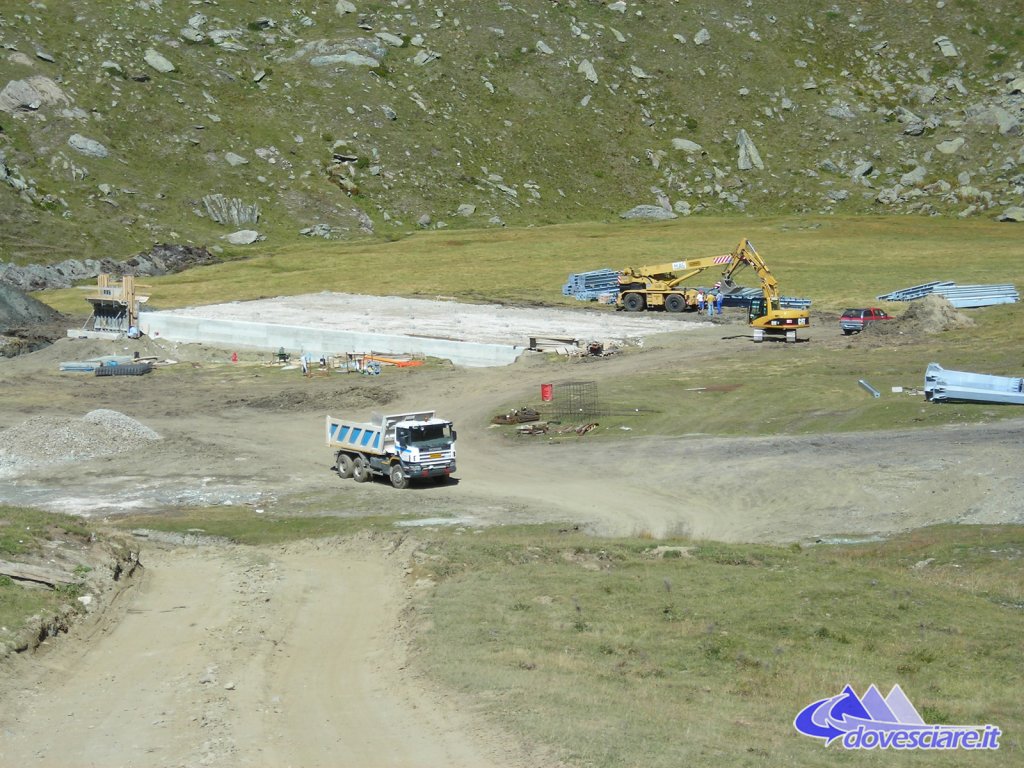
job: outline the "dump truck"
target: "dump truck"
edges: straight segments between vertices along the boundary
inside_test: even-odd
[[[456,468],[456,432],[451,421],[436,417],[433,410],[389,415],[373,415],[370,422],[358,422],[326,416],[326,440],[329,447],[335,450],[334,469],[342,479],[352,478],[357,482],[366,482],[374,476],[386,476],[395,488],[407,488],[413,480],[431,479],[438,483],[447,482]]]

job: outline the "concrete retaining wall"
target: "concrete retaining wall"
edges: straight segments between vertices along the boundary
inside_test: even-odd
[[[228,349],[251,349],[275,352],[282,347],[290,353],[310,353],[315,359],[323,355],[354,353],[384,353],[409,354],[450,360],[453,364],[469,367],[486,367],[508,365],[515,361],[525,348],[516,346],[465,342],[431,338],[342,331],[311,327],[277,325],[264,323],[179,316],[169,312],[141,312],[139,322],[142,332],[153,338],[183,343],[204,343]]]

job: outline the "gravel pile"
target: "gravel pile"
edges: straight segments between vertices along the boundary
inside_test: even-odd
[[[87,413],[83,418],[41,416],[29,419],[18,425],[0,432],[0,475],[11,475],[45,465],[98,458],[138,450],[150,442],[161,438],[159,434],[129,416],[109,409],[99,409]]]

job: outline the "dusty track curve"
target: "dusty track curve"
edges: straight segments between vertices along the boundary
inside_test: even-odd
[[[270,551],[218,546],[146,553],[146,573],[119,611],[115,611],[87,643],[60,642],[33,660],[32,680],[5,694],[0,712],[0,764],[64,768],[83,766],[237,766],[477,768],[521,765],[513,747],[419,684],[405,669],[406,650],[395,629],[406,596],[401,581],[403,556],[381,541],[363,539],[357,542],[332,542]]]

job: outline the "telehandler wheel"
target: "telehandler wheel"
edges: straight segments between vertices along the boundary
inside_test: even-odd
[[[368,481],[371,479],[372,473],[369,466],[362,457],[356,457],[353,462],[353,477],[356,482],[363,483]]]
[[[643,311],[645,304],[645,300],[643,294],[633,293],[628,293],[623,299],[623,305],[626,311],[633,312]]]
[[[390,480],[394,488],[399,489],[404,489],[408,487],[410,483],[409,479],[399,463],[396,463],[391,466],[390,473]]]
[[[347,479],[353,477],[354,465],[353,458],[346,454],[339,454],[337,460],[335,468],[340,478]]]
[[[684,298],[677,294],[670,294],[665,298],[664,303],[665,309],[669,312],[677,313],[684,311],[686,304]]]

